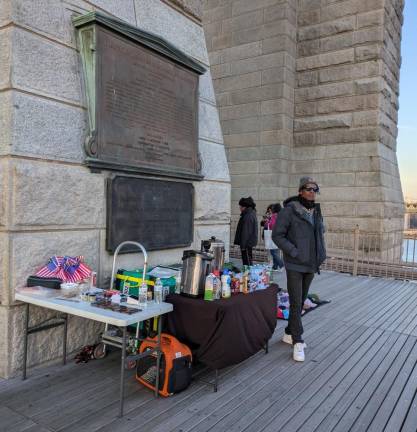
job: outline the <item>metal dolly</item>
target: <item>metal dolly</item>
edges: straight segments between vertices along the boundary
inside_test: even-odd
[[[127,345],[127,331],[126,327],[123,327],[121,337],[107,334],[109,330],[110,325],[106,323],[104,332],[101,338],[103,345],[102,357],[106,356],[106,345],[113,346],[121,349],[122,361],[121,372],[122,376],[121,383],[121,401],[120,405],[119,416],[122,417],[123,413],[124,376],[124,370],[128,362],[135,362],[140,359],[155,354],[157,355],[156,370],[155,397],[159,396],[159,388],[161,349],[160,351],[161,341],[162,316],[157,317],[158,325],[157,342],[154,349],[138,354],[137,351],[139,343],[142,339],[139,336],[139,322],[136,326],[136,332],[134,340],[136,354],[132,354],[126,355]],[[111,277],[110,290],[114,289],[113,288],[116,271],[116,261],[119,253],[122,248],[127,245],[132,245],[137,246],[144,255],[143,274],[143,278],[145,278],[148,264],[148,258],[147,253],[142,244],[132,241],[125,241],[118,245],[114,253],[112,272]]]

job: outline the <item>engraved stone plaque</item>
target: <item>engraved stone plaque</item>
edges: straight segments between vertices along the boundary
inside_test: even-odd
[[[108,181],[107,194],[107,226],[106,249],[113,252],[120,243],[128,240],[140,242],[148,250],[154,250],[190,246],[193,236],[193,187],[191,183],[168,181],[122,176],[118,176]],[[128,248],[124,248],[122,252],[131,252]]]
[[[125,171],[201,180],[198,157],[198,90],[199,76],[205,69],[162,39],[113,18],[94,13],[74,19],[74,23],[79,29],[80,46],[86,77],[86,91],[89,108],[90,136],[86,144],[87,164],[93,168],[104,168]]]

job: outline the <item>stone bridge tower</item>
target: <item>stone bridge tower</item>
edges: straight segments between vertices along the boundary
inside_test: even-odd
[[[203,20],[228,159],[232,183],[232,209],[235,219],[238,212],[237,201],[240,196],[251,194],[258,203],[259,211],[263,211],[268,203],[281,200],[296,191],[297,179],[302,175],[313,175],[322,186],[321,201],[329,230],[349,230],[358,224],[361,230],[372,232],[390,232],[396,244],[402,235],[404,207],[396,155],[396,149],[401,33],[403,0],[206,0]]]

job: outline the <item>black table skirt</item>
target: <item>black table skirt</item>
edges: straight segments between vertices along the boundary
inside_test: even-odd
[[[270,288],[245,295],[239,294],[227,299],[216,300],[211,302],[200,299],[195,299],[173,294],[168,295],[166,301],[174,305],[174,311],[166,315],[165,323],[166,331],[190,347],[194,354],[196,360],[213,369],[218,369],[238,363],[246,359],[263,348],[272,335],[276,326],[277,296],[277,285],[271,285]]]

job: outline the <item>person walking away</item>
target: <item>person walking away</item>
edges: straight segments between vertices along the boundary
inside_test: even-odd
[[[284,265],[283,261],[281,260],[279,250],[277,246],[272,240],[272,231],[276,223],[278,213],[281,211],[281,206],[278,202],[277,204],[272,204],[268,207],[264,224],[264,237],[265,247],[270,253],[272,257],[273,263],[272,270],[281,270]]]
[[[324,225],[320,207],[315,201],[316,195],[319,191],[319,187],[316,181],[310,177],[302,177],[299,182],[299,194],[284,201],[284,209],[279,213],[272,234],[272,239],[283,252],[285,266],[287,277],[287,289],[289,294],[290,306],[288,326],[286,327],[283,342],[293,344],[293,360],[298,361],[304,361],[305,357],[304,349],[305,345],[302,337],[303,331],[301,316],[303,304],[308,295],[309,288],[316,272],[319,272],[320,265],[324,262],[326,255],[324,236]]]
[[[234,244],[240,246],[243,265],[253,265],[253,247],[257,246],[258,236],[258,224],[256,214],[256,205],[252,198],[253,197],[242,198],[239,201],[239,205],[241,213],[239,221],[236,230]]]

